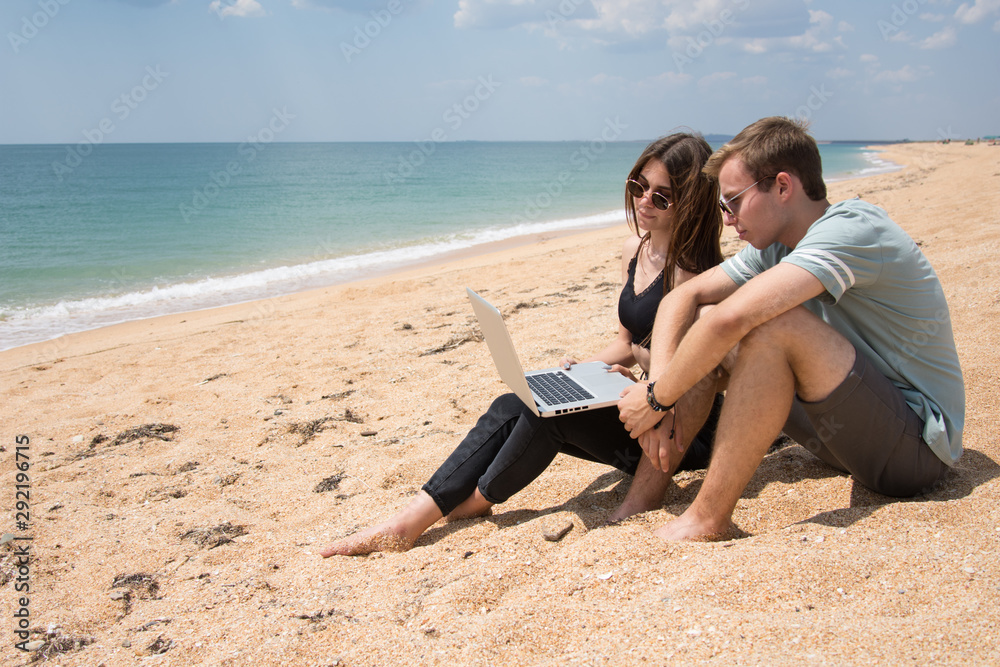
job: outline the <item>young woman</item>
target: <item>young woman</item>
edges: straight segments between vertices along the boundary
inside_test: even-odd
[[[537,478],[560,452],[613,466],[636,476],[622,504],[610,518],[610,522],[660,507],[673,472],[707,466],[721,399],[713,386],[703,391],[702,396],[682,420],[690,426],[691,437],[678,430],[679,448],[669,474],[654,470],[622,424],[616,406],[544,419],[536,416],[512,393],[499,397],[410,503],[388,520],[336,542],[320,553],[325,556],[408,550],[425,530],[446,515],[451,520],[483,515]],[[634,235],[625,242],[622,254],[623,289],[618,303],[618,336],[588,361],[601,361],[629,377],[635,364],[648,373],[650,355],[648,346],[659,301],[672,287],[722,262],[720,239],[722,224],[717,186],[701,173],[712,151],[702,137],[679,132],[651,143],[641,154],[626,181],[626,215]],[[564,358],[559,363],[566,368],[577,361]]]

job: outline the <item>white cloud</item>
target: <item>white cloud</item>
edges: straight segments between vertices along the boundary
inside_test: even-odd
[[[768,84],[769,80],[766,76],[760,75],[754,75],[756,76],[746,77],[740,82],[744,85],[753,88],[762,87]]]
[[[644,96],[651,96],[660,95],[669,90],[673,90],[684,86],[690,82],[693,77],[689,74],[680,73],[673,71],[668,71],[661,74],[647,78],[637,82],[637,87],[640,93]]]
[[[877,56],[873,54],[863,54],[859,57],[859,61],[868,63],[877,62],[879,60]]]
[[[895,83],[911,82],[915,81],[919,78],[918,73],[912,66],[906,65],[900,69],[893,71],[887,70],[880,72],[873,77],[876,82]]]
[[[121,2],[135,6],[141,7],[154,8],[171,2],[174,0],[118,0]]]
[[[919,18],[927,22],[942,22],[947,19],[947,15],[939,14],[924,13],[919,15]]]
[[[455,27],[462,29],[505,29],[523,25],[546,25],[552,27],[566,21],[586,19],[596,16],[594,7],[590,0],[502,0],[460,0],[458,9],[453,18]]]
[[[266,13],[261,5],[255,0],[235,0],[231,2],[224,2],[221,0],[213,0],[209,7],[209,9],[219,15],[220,18],[236,17],[239,18],[262,16]]]
[[[842,37],[832,35],[836,31],[843,32],[853,30],[852,26],[842,21],[837,23],[832,15],[822,10],[807,10],[808,22],[800,22],[798,29],[782,36],[754,36],[741,40],[741,47],[744,52],[752,54],[760,54],[778,51],[798,52],[802,51],[818,53],[831,51],[837,46],[844,47]]]
[[[826,72],[827,77],[834,79],[840,79],[849,77],[854,75],[854,72],[845,68],[841,68],[837,67]]]
[[[604,73],[600,73],[590,78],[587,82],[593,85],[627,85],[631,82],[619,75],[611,75]]]
[[[780,38],[762,38],[743,40],[742,47],[744,51],[751,54],[760,54],[777,51],[806,51],[819,53],[832,51],[835,43],[843,47],[843,43],[838,37],[831,42],[821,37],[821,28],[810,28],[800,35]]]
[[[985,19],[992,14],[1000,11],[1000,0],[975,0],[974,4],[964,3],[958,7],[955,13],[955,18],[966,24],[973,24]]]
[[[298,9],[333,9],[356,13],[365,13],[370,11],[385,10],[389,0],[292,0],[291,5]]]
[[[693,78],[689,75],[670,71],[666,72],[647,79],[644,83],[653,84],[661,84],[673,86],[676,85],[682,85],[688,82]]]
[[[708,88],[719,83],[727,82],[738,75],[734,72],[715,72],[698,79],[698,88]]]
[[[955,44],[957,37],[957,32],[954,27],[949,26],[925,39],[920,43],[919,48],[924,49],[940,49],[949,47]]]
[[[832,17],[824,11],[807,11],[804,5],[792,6],[781,0],[460,0],[453,18],[455,27],[466,29],[507,29],[519,26],[532,30],[543,29],[548,36],[564,43],[569,36],[605,46],[646,42],[659,45],[666,41],[675,49],[693,39],[699,44],[716,43],[720,44],[743,40],[794,40],[811,31],[824,30],[833,23]],[[765,48],[802,48],[793,41],[783,42],[761,42]],[[809,37],[808,43],[819,42],[815,37]]]
[[[831,14],[821,10],[809,10],[809,19],[810,23],[819,24],[829,24],[834,20]]]

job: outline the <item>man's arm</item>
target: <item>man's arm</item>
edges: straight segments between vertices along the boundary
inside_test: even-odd
[[[717,266],[677,286],[665,296],[657,312],[651,343],[652,355],[649,377],[654,379],[660,376],[675,353],[681,341],[694,323],[700,306],[718,304],[736,291],[739,286],[722,270],[721,266]]]
[[[678,295],[680,302],[665,309],[666,298],[658,313],[653,338],[654,363],[649,377],[656,379],[655,396],[658,403],[665,405],[674,403],[707,374],[713,370],[746,334],[758,326],[824,292],[823,284],[808,271],[792,264],[782,263],[757,276],[738,289],[735,283],[718,267],[687,283],[695,293]],[[663,416],[654,412],[645,401],[645,385],[640,384],[627,389],[619,403],[620,417],[634,438],[650,428]],[[711,311],[684,330],[684,322],[692,322],[697,306],[711,301],[698,302],[701,298],[722,296]],[[661,367],[663,359],[669,360]]]

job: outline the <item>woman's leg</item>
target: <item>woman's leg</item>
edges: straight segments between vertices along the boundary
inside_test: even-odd
[[[476,515],[496,503],[504,502],[539,476],[559,453],[610,465],[630,475],[636,475],[625,499],[610,520],[617,521],[636,513],[661,507],[674,470],[704,467],[711,449],[711,440],[722,398],[714,393],[714,385],[706,384],[706,391],[686,398],[686,409],[681,418],[688,430],[682,431],[684,452],[678,454],[675,469],[666,474],[643,466],[644,455],[640,446],[626,431],[615,407],[569,414],[553,418],[540,418],[529,412],[519,419],[486,471],[479,480],[476,490],[453,514],[454,518]]]
[[[510,452],[521,448],[526,440],[535,431],[540,420],[513,394],[506,394],[496,399],[475,426],[422,488],[434,499],[442,513],[452,518],[458,518],[466,513],[465,503],[473,497],[483,477],[500,462],[510,456]],[[490,499],[491,503],[502,502],[506,497],[497,500]]]
[[[498,398],[410,503],[386,521],[337,541],[321,552],[324,557],[335,555],[362,555],[376,551],[404,551],[410,549],[423,532],[446,514],[453,518],[459,518],[455,508],[464,511],[466,516],[480,515],[489,509],[490,503],[478,495],[487,504],[468,505],[478,493],[476,487],[478,480],[493,461],[523,414],[534,416],[513,394]]]

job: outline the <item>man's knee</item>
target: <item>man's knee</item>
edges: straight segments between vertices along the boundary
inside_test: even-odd
[[[811,327],[823,323],[816,316],[802,306],[798,306],[777,316],[759,325],[746,334],[740,342],[739,347],[751,347],[761,344],[773,345],[776,341],[782,341],[800,336]]]

